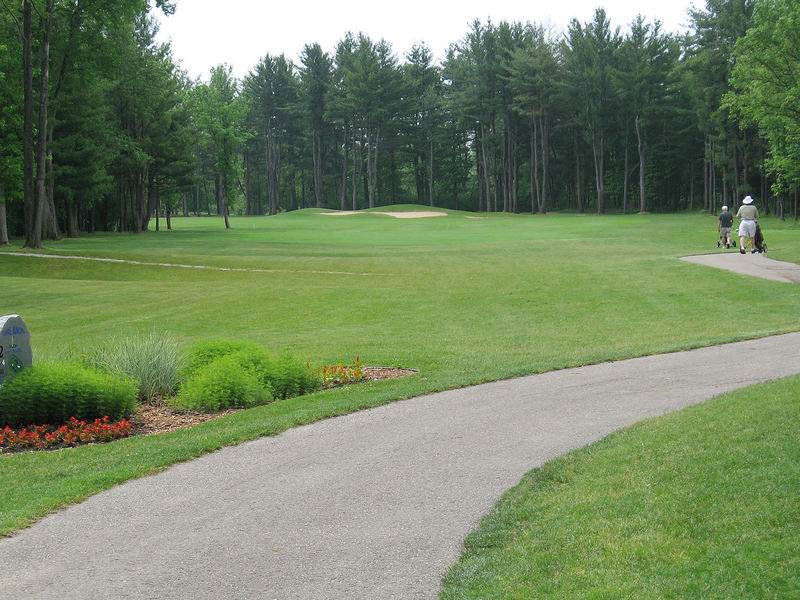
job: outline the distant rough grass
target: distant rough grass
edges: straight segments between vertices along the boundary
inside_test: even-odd
[[[176,394],[178,390],[180,379],[179,375],[183,367],[183,358],[176,342],[168,336],[153,331],[148,334],[129,337],[114,337],[94,347],[84,358],[84,364],[111,373],[123,375],[135,381],[138,386],[138,397],[140,401],[151,403]]]

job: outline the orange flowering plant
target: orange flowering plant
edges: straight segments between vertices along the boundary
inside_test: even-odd
[[[360,382],[365,379],[363,365],[359,356],[357,356],[355,362],[351,365],[340,364],[323,366],[319,371],[320,376],[323,382],[323,387],[328,388]]]

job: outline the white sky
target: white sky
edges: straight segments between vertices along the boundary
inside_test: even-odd
[[[177,0],[177,10],[173,16],[165,18],[159,13],[161,24],[160,40],[172,39],[174,55],[192,77],[205,76],[212,66],[225,62],[232,65],[236,74],[241,76],[247,73],[263,55],[284,53],[294,60],[307,42],[318,42],[327,50],[331,50],[346,31],[365,32],[374,39],[384,38],[391,43],[397,55],[401,56],[416,42],[427,42],[438,58],[442,58],[449,44],[463,38],[472,19],[519,20],[546,23],[561,31],[573,16],[584,22],[590,19],[597,5],[604,6],[614,26],[625,26],[640,12],[650,19],[660,19],[668,31],[684,31],[688,24],[687,12],[693,0],[472,0],[383,0],[277,0]]]

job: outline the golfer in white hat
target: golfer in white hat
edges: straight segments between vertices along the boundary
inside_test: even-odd
[[[741,219],[739,228],[740,246],[740,254],[746,254],[746,243],[749,240],[753,246],[752,253],[756,252],[753,242],[756,234],[756,222],[758,218],[758,213],[757,208],[753,205],[754,199],[748,195],[743,199],[742,204],[738,210],[737,217]]]

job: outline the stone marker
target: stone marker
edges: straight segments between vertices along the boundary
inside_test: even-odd
[[[30,335],[27,327],[22,318],[17,315],[0,316],[0,386],[6,380],[24,368],[32,366],[32,352],[30,344]]]

